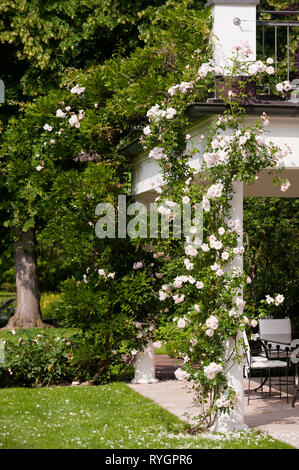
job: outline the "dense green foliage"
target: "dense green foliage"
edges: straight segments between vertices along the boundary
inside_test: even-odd
[[[3,0],[0,6],[0,14],[2,19],[0,25],[0,34],[1,54],[6,57],[6,61],[2,64],[0,73],[6,84],[7,90],[7,97],[11,104],[25,95],[30,96],[40,94],[44,95],[49,89],[59,86],[62,75],[67,68],[85,68],[104,61],[116,53],[127,54],[142,42],[138,39],[139,28],[148,22],[152,11],[165,1],[155,0],[149,2],[142,0],[137,1],[77,0],[46,2],[41,2],[37,0]]]
[[[275,312],[276,316],[282,318],[286,316],[290,317],[295,331],[299,332],[298,318],[298,304],[299,248],[299,224],[298,213],[299,206],[298,199],[276,198],[244,198],[244,228],[245,232],[244,239],[246,250],[244,258],[245,270],[250,277],[252,282],[246,286],[246,300],[256,308],[259,306],[259,302],[271,290],[284,293],[285,301]]]

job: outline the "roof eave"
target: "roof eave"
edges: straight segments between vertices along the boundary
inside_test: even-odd
[[[265,101],[261,102],[244,103],[244,106],[248,115],[260,115],[264,112],[269,115],[295,117],[299,116],[299,103],[287,101]],[[189,105],[186,110],[186,113],[190,120],[194,120],[210,114],[221,114],[227,109],[227,105],[223,103],[215,101],[211,101],[209,102],[194,102]],[[139,136],[121,149],[121,152],[130,157],[135,157],[144,150],[140,142]]]

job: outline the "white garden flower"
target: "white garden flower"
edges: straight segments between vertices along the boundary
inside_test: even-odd
[[[186,255],[194,257],[197,256],[198,252],[198,250],[194,247],[190,245],[188,245],[185,249],[185,253]]]
[[[73,94],[77,94],[78,96],[82,94],[83,92],[84,94],[85,88],[86,87],[81,87],[77,84],[69,91]]]
[[[283,82],[283,87],[284,91],[290,91],[292,88],[292,86],[288,80],[287,80]]]
[[[209,328],[213,330],[216,330],[218,327],[218,320],[216,316],[212,315],[206,320],[206,326]]]
[[[237,298],[236,303],[236,304],[239,309],[243,309],[245,307],[246,303],[246,301],[245,301],[241,298]]]
[[[187,270],[192,270],[194,266],[193,262],[192,264],[189,259],[185,259],[184,261],[185,267]]]
[[[152,120],[156,120],[160,118],[165,116],[166,114],[167,113],[163,110],[161,110],[159,105],[157,104],[151,108],[147,111],[147,116],[152,122]]]
[[[279,294],[275,297],[274,302],[275,300],[275,305],[279,305],[284,302],[284,296],[281,294]]]
[[[168,156],[164,153],[164,149],[159,147],[154,147],[149,153],[149,158],[154,158],[156,160],[160,160],[164,158],[165,160],[167,157]]]
[[[263,72],[266,70],[266,65],[260,60],[259,59],[256,63],[257,71],[258,72],[262,73]]]
[[[183,196],[182,199],[183,204],[189,204],[190,202],[190,198],[187,196]]]
[[[197,289],[202,289],[204,287],[204,283],[201,281],[197,281],[195,285]]]
[[[168,298],[168,294],[162,290],[160,290],[159,293],[159,300],[162,301],[166,300]]]
[[[285,181],[285,182],[281,184],[280,189],[282,192],[286,192],[289,188],[291,185],[290,181],[288,180]]]
[[[204,368],[204,373],[209,380],[213,380],[219,372],[221,372],[223,369],[222,365],[214,362],[213,362],[206,366]]]
[[[250,340],[251,339],[253,341],[257,341],[258,337],[259,339],[259,334],[257,333],[255,334],[251,334]]]
[[[207,195],[208,199],[212,199],[221,197],[223,188],[223,185],[219,183],[213,185],[208,188]]]
[[[223,394],[220,398],[215,401],[215,405],[219,408],[226,408],[230,407],[230,402]]]
[[[139,261],[140,262],[134,262],[133,267],[133,269],[141,269],[143,267],[143,263]]]
[[[180,329],[184,329],[187,325],[187,323],[185,319],[183,318],[179,318],[177,322],[177,327]]]
[[[251,63],[249,67],[248,68],[248,73],[251,75],[256,75],[258,70],[257,71],[257,66],[254,62],[252,65]]]
[[[173,299],[176,304],[181,303],[184,301],[185,297],[185,295],[183,294],[180,296],[177,294],[176,293],[173,297]]]
[[[220,265],[216,263],[215,262],[212,266],[211,264],[211,269],[214,271],[218,270],[220,267]]]
[[[214,330],[209,328],[209,329],[206,330],[206,335],[210,337],[212,337],[214,334]]]
[[[60,109],[59,108],[56,112],[56,117],[63,118],[66,116],[66,113],[64,112]]]
[[[170,107],[166,109],[166,113],[165,117],[168,119],[172,119],[175,115],[176,114],[176,110],[173,108]]]
[[[271,75],[275,74],[275,70],[273,66],[268,66],[266,69],[266,73],[270,75]]]
[[[155,276],[159,279],[161,279],[163,277],[163,273],[155,273]]]
[[[216,250],[220,250],[221,249],[223,245],[221,241],[215,241],[214,247]]]
[[[205,243],[204,242],[201,246],[202,251],[207,252],[210,250],[209,245]]]
[[[68,121],[71,126],[74,127],[78,128],[80,127],[80,123],[78,119],[78,116],[75,114],[73,114],[69,119]]]
[[[190,376],[190,374],[185,371],[184,371],[180,368],[178,368],[174,373],[175,376],[177,380],[182,381],[183,381],[187,380]]]
[[[198,71],[199,78],[203,79],[204,78],[206,77],[207,73],[208,73],[214,70],[210,63],[203,63],[200,67]]]
[[[202,205],[202,207],[205,212],[209,212],[210,210],[210,202],[208,198],[206,197],[208,196],[203,196]]]
[[[51,128],[53,127],[47,124],[46,123],[43,127],[43,129],[50,132],[50,130],[51,132],[53,128]]]
[[[284,86],[283,83],[278,83],[276,86],[277,91],[282,92],[284,90]]]
[[[143,130],[144,135],[149,135],[153,132],[151,132],[151,128],[148,126],[146,126]]]
[[[240,316],[240,313],[235,310],[235,308],[232,308],[229,312],[229,316],[232,317],[236,317]]]

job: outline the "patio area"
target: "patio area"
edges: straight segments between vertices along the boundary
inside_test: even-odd
[[[282,386],[282,399],[278,398],[279,391],[278,386],[272,384],[273,398],[266,397],[259,400],[260,393],[251,393],[250,402],[248,406],[246,392],[248,385],[248,381],[244,378],[244,407],[245,423],[251,428],[256,428],[268,433],[278,439],[299,448],[299,400],[295,403],[295,407],[292,407],[292,401],[293,387],[289,385],[289,401],[287,404],[286,395],[286,386]],[[130,387],[144,396],[151,399],[172,413],[184,420],[190,421],[193,417],[199,414],[201,409],[196,403],[194,399],[194,394],[189,383],[176,380],[174,376],[174,371],[178,367],[175,361],[167,355],[155,355],[156,369],[156,376],[159,380],[159,383],[149,384],[129,384]],[[255,379],[251,379],[252,388],[257,387],[260,382],[260,378]],[[265,385],[263,389],[266,395],[269,388]]]

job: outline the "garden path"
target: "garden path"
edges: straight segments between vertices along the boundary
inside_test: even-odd
[[[175,361],[168,356],[164,355],[156,355],[156,375],[160,382],[152,384],[128,384],[132,389],[146,397],[151,399],[181,419],[192,423],[192,418],[201,412],[201,408],[195,401],[195,396],[191,386],[188,382],[182,382],[175,379],[174,372],[177,367]],[[248,406],[247,401],[247,397],[244,397],[244,407],[245,423],[251,428],[259,429],[272,435],[273,437],[299,448],[299,401],[292,408],[290,399],[288,404],[284,392],[283,399],[273,398],[255,399],[254,394]],[[247,381],[244,379],[244,390],[247,390]],[[265,387],[264,392],[268,391]]]

